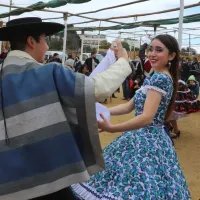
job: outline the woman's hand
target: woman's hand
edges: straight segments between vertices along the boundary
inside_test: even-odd
[[[98,123],[99,132],[105,132],[103,131],[109,132],[113,132],[113,125],[109,122],[111,121],[107,120],[103,114],[100,114],[100,117],[104,120],[102,121],[97,121]]]

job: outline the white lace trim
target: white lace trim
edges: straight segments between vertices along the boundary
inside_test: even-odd
[[[76,195],[84,200],[102,200],[100,199],[99,198],[95,196],[84,188],[79,184],[76,184],[71,186]],[[99,196],[100,196],[96,191],[91,188],[89,188],[90,190]]]
[[[194,103],[198,101],[198,100],[189,101],[187,100],[177,101],[176,99],[175,103],[186,103],[184,102],[190,103]]]
[[[146,86],[147,90],[154,90],[158,92],[163,94],[163,96],[164,96],[168,93],[163,90],[155,86],[150,86],[146,85],[145,88]]]
[[[177,91],[177,93],[188,93],[192,91],[189,89],[186,91]]]
[[[92,188],[87,185],[86,187],[90,190],[95,194],[98,195],[96,196],[95,195],[94,195],[86,189],[84,188],[79,184],[75,184],[71,186],[76,195],[82,199],[85,200],[109,200],[111,198],[114,200],[124,200],[119,197],[117,198],[112,195],[99,194],[96,190]],[[101,198],[99,199],[97,196],[101,197]],[[105,196],[103,197],[102,198],[101,196]],[[83,185],[85,184],[83,183],[82,183]],[[106,198],[107,195],[108,198]]]
[[[188,116],[189,115],[185,112],[181,112],[183,113],[174,111],[173,112],[170,117],[170,120],[179,120],[183,118]]]
[[[186,85],[186,82],[182,81],[183,80],[178,80],[178,83],[182,83],[182,84]]]
[[[184,115],[188,113],[186,112],[179,112],[173,111],[173,113],[180,115]]]

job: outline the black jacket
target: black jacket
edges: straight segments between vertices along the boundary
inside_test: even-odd
[[[97,58],[89,57],[91,58],[87,58],[85,62],[85,64],[86,64],[88,69],[91,74],[92,71],[92,61],[94,58],[94,62],[98,65],[100,63],[98,59]]]

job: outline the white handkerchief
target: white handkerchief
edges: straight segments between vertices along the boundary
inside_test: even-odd
[[[99,64],[93,71],[90,75],[89,77],[93,78],[94,77],[98,74],[101,73],[107,69],[116,62],[116,58],[114,52],[114,51],[109,49],[107,52],[106,56],[104,58]],[[110,120],[110,113],[108,108],[99,103],[96,103],[96,116],[97,120],[102,121],[102,117],[101,119],[100,114],[101,112],[106,118],[106,119]]]
[[[110,121],[110,112],[108,108],[99,103],[96,103],[96,117],[98,121],[103,121],[101,117],[100,118],[100,114],[103,114],[106,118],[107,119]]]
[[[89,77],[93,78],[95,76],[99,73],[101,73],[107,69],[116,62],[116,58],[114,52],[114,51],[109,49],[107,52],[106,56],[103,59],[97,66],[90,75]]]

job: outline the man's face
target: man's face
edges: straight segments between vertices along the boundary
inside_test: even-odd
[[[36,61],[42,63],[45,59],[45,54],[46,52],[49,48],[46,41],[46,35],[44,34],[43,33],[40,37],[39,42],[37,42],[35,41],[34,47],[33,51],[34,49],[34,53]]]
[[[92,57],[95,58],[96,58],[96,54],[93,54]]]
[[[195,82],[192,80],[190,80],[189,83],[191,85],[195,85]]]

